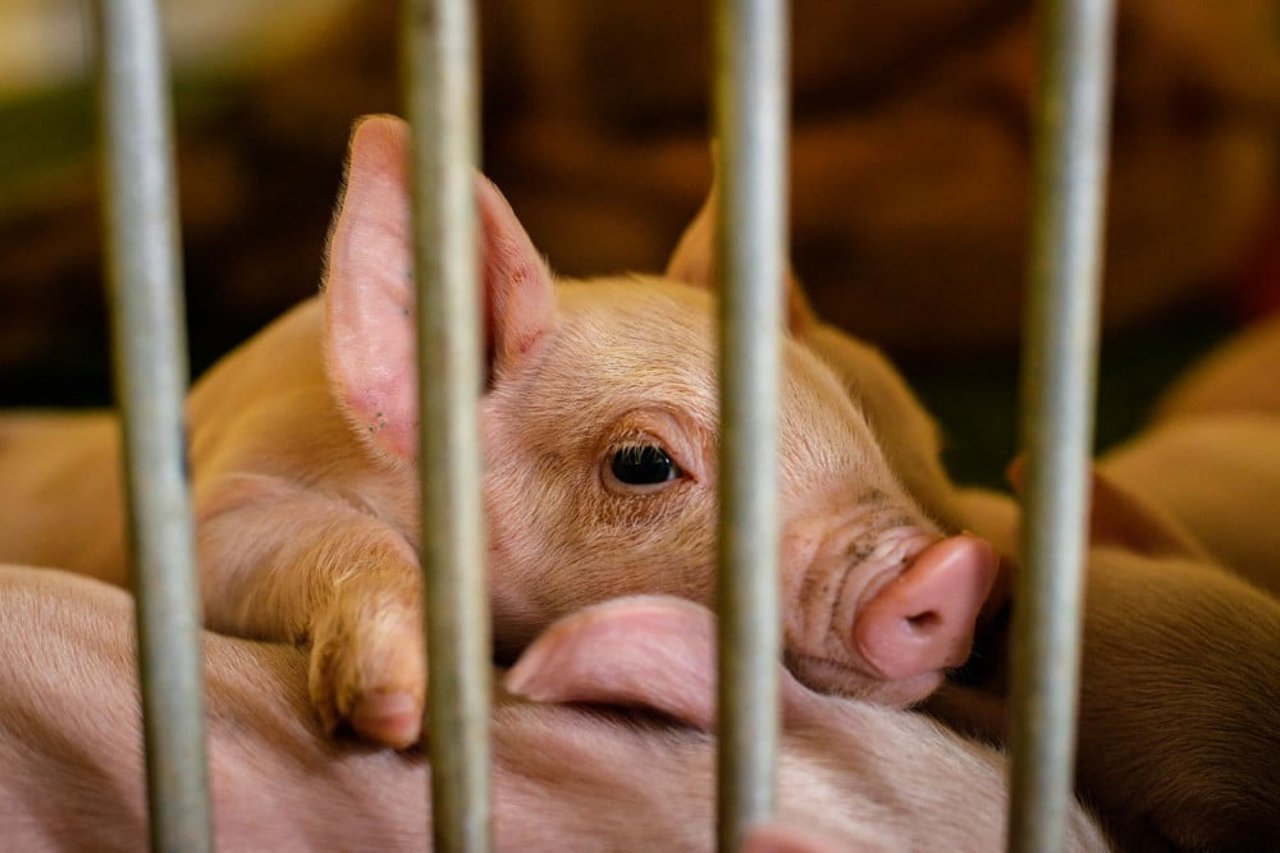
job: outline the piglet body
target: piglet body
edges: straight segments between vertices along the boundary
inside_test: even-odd
[[[712,617],[705,609],[684,602],[647,598],[593,608],[554,626],[512,670],[512,685],[545,701],[530,703],[500,693],[495,714],[493,783],[496,847],[501,850],[712,850],[714,748],[706,727],[713,716]],[[0,567],[0,649],[0,762],[0,830],[7,848],[27,850],[135,850],[145,843],[145,820],[138,707],[131,654],[129,598],[120,591],[62,573]],[[392,753],[327,739],[305,713],[307,660],[294,648],[238,640],[209,633],[204,640],[215,829],[219,850],[427,849],[430,825],[425,763],[420,755]],[[830,842],[830,850],[999,849],[1003,842],[1005,791],[1003,758],[994,750],[964,741],[917,714],[811,693],[784,675],[786,728],[781,744],[779,826],[763,834],[762,844],[809,838]],[[1073,807],[1068,850],[1104,850],[1106,842],[1083,810]],[[595,709],[559,704],[570,697],[603,705]],[[822,844],[797,843],[792,849],[824,849]],[[618,712],[618,705],[634,706],[640,714]]]
[[[1138,849],[1228,850],[1267,849],[1280,834],[1280,651],[1280,602],[1219,566],[1168,513],[1099,472],[1094,476],[1091,542],[1087,557],[1076,771],[1077,789],[1124,846]],[[982,651],[998,663],[982,689],[948,685],[932,701],[931,710],[957,728],[1002,743],[1005,733],[1003,644],[997,641]],[[1001,550],[1016,555],[1020,514],[1011,499],[975,490],[960,495],[971,522]]]
[[[119,585],[125,582],[124,521],[122,511],[122,473],[118,464],[120,441],[119,421],[105,412],[64,413],[31,411],[6,413],[0,420],[0,481],[11,496],[11,502],[0,518],[0,551],[5,561],[17,564],[61,566]]]

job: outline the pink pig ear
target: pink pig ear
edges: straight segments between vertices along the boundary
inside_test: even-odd
[[[716,725],[716,635],[714,614],[705,607],[683,599],[666,596],[632,596],[607,601],[579,611],[554,623],[526,650],[506,677],[506,689],[536,702],[581,702],[643,708],[657,711],[694,728],[710,732]],[[794,720],[804,715],[814,696],[779,665],[779,685],[783,714]]]
[[[476,200],[481,248],[481,267],[486,293],[486,321],[492,358],[491,370],[498,374],[512,368],[555,324],[554,277],[505,198],[494,184],[482,175],[477,175]]]
[[[704,203],[679,240],[666,268],[666,277],[709,291],[716,290],[718,273],[716,259],[715,241],[718,224],[717,197],[721,187],[719,148],[713,144],[712,151],[714,170],[712,186]],[[789,264],[785,273],[784,294],[788,330],[799,337],[818,320]]]
[[[354,425],[384,451],[398,458],[415,457],[418,417],[416,376],[415,305],[408,169],[409,126],[392,116],[372,116],[359,122],[352,134],[344,194],[330,236],[324,292],[326,320],[325,353],[327,373]],[[480,263],[492,371],[506,370],[550,327],[555,310],[551,274],[498,190],[483,175],[476,178]]]
[[[715,728],[715,621],[711,611],[691,602],[663,596],[636,596],[612,600],[581,610],[551,625],[523,654],[504,680],[507,690],[538,702],[581,702],[652,708],[702,731]]]

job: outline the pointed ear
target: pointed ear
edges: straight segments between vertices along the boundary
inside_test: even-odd
[[[492,182],[480,174],[477,178],[476,199],[481,247],[481,273],[485,283],[486,301],[485,313],[491,357],[490,372],[500,374],[516,367],[522,358],[555,324],[554,277],[505,198]]]
[[[415,455],[417,416],[414,323],[414,287],[408,179],[408,125],[392,116],[373,116],[358,121],[351,138],[344,190],[330,235],[324,287],[326,372],[340,402],[358,429],[391,455],[408,458]]]
[[[392,116],[374,116],[359,121],[352,135],[344,192],[330,235],[324,288],[326,372],[340,401],[355,427],[393,457],[410,458],[416,455],[418,415],[416,372],[415,302],[408,166],[409,129],[405,122]],[[480,270],[491,359],[490,372],[508,369],[550,326],[554,312],[552,276],[497,188],[477,175],[476,194]]]
[[[721,185],[718,147],[713,145],[712,154],[714,172],[712,186],[704,203],[681,237],[668,262],[665,273],[666,277],[709,291],[718,290],[718,266],[716,262],[716,235],[719,223],[718,210],[718,197]],[[788,329],[794,336],[801,336],[818,321],[788,261],[784,284],[784,295]]]
[[[716,208],[718,203],[719,179],[717,174],[707,197],[680,238],[667,264],[665,272],[666,277],[709,291],[716,289],[715,250],[715,235],[717,224]]]

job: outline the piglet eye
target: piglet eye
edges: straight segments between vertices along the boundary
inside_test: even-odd
[[[634,445],[621,448],[614,452],[610,465],[611,473],[620,483],[635,486],[653,486],[677,479],[682,476],[681,470],[669,456],[659,447],[652,445]]]

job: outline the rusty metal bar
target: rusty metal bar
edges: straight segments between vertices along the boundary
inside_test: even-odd
[[[786,253],[786,154],[788,113],[788,4],[782,0],[718,0],[714,3],[715,133],[719,141],[723,171],[718,200],[717,267],[721,274],[720,329],[721,397],[719,623],[720,668],[718,778],[718,841],[720,850],[739,850],[745,832],[772,817],[775,797],[775,768],[779,731],[777,669],[780,651],[778,481],[777,459],[782,319],[780,312]]]
[[[190,490],[186,469],[184,402],[188,378],[169,97],[161,27],[155,0],[105,0],[94,5],[100,76],[103,198],[108,280],[112,316],[116,394],[123,420],[133,588],[137,599],[138,654],[143,704],[151,846],[156,851],[206,851],[212,849],[205,743],[199,607]]]
[[[479,401],[482,388],[482,334],[477,254],[474,179],[479,137],[475,16],[469,0],[406,0],[402,6],[403,74],[412,139],[412,174],[421,408],[422,556],[426,582],[429,677],[428,727],[435,848],[444,851],[484,851],[490,848],[489,731],[492,667],[489,612],[485,573],[485,530],[481,492]]]
[[[1096,378],[1099,291],[1115,13],[1112,0],[1046,0],[1040,7],[1040,60],[1033,221],[1022,379],[1022,441],[1028,456],[1024,510],[1023,573],[1018,579],[1013,621],[1014,644],[1012,657],[1010,850],[1050,853],[1064,849],[1067,811],[1072,794],[1089,485]]]

